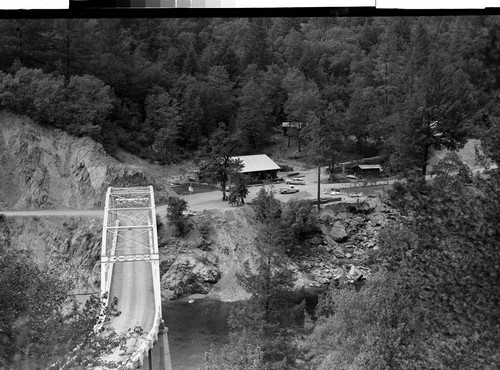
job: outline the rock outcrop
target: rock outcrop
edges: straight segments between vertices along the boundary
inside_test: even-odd
[[[340,221],[337,221],[328,229],[325,230],[325,234],[326,236],[331,238],[336,242],[342,242],[346,240],[347,240],[348,235],[345,228]]]
[[[253,242],[259,230],[253,209],[249,206],[245,206],[226,211],[210,210],[190,217],[192,230],[185,237],[179,238],[168,237],[160,241],[162,260],[160,265],[162,278],[162,293],[164,298],[173,299],[189,294],[200,293],[227,301],[232,301],[248,298],[248,293],[238,284],[237,273],[244,271],[243,266],[247,261],[251,270],[258,256]],[[371,199],[368,208],[355,209],[353,214],[347,210],[348,204],[324,209],[321,214],[319,222],[321,234],[311,236],[303,245],[313,252],[288,262],[297,277],[295,285],[297,289],[310,287],[342,281],[356,281],[361,270],[366,277],[369,270],[364,267],[370,249],[378,249],[378,235],[380,230],[394,216],[393,211]]]
[[[32,122],[29,118],[16,116],[3,111],[0,116],[0,209],[66,208],[89,209],[103,206],[107,186],[135,186],[154,185],[157,201],[164,199],[171,194],[167,180],[155,177],[138,166],[124,164],[106,154],[102,145],[89,138],[76,138],[62,131],[43,127]]]
[[[29,218],[19,217],[17,218],[8,218],[7,225],[10,231],[11,245],[15,248],[29,251],[37,264],[43,269],[51,271],[66,280],[71,281],[75,284],[75,289],[80,292],[98,292],[100,288],[100,264],[102,224],[102,219],[63,217],[38,217]]]
[[[162,297],[166,299],[174,299],[186,294],[191,294],[196,293],[207,294],[213,285],[220,279],[221,273],[218,267],[218,259],[214,254],[196,249],[189,249],[178,255],[171,264],[161,279]],[[166,267],[164,263],[162,267]]]
[[[161,256],[160,272],[162,276],[162,294],[164,298],[172,299],[185,295],[197,293],[209,293],[212,297],[221,299],[225,301],[232,301],[248,298],[248,293],[237,283],[236,272],[241,270],[246,260],[252,266],[255,259],[254,239],[257,233],[257,224],[253,210],[249,205],[225,211],[214,210],[204,211],[200,214],[191,217],[192,230],[184,238],[177,238],[160,236]],[[160,234],[168,234],[165,229]]]

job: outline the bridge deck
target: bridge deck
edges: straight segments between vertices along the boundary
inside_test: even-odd
[[[125,332],[130,328],[134,326],[140,326],[146,333],[150,331],[155,324],[155,304],[151,262],[146,261],[122,262],[115,262],[111,283],[110,296],[118,298],[118,308],[121,313],[121,315],[113,319],[111,324],[117,333]],[[123,247],[116,251],[116,256],[123,256],[129,254],[145,254],[141,247],[137,242],[143,242],[147,245],[147,236],[143,234],[142,236],[136,228],[131,230],[120,230],[118,233],[117,244],[121,244]],[[139,339],[135,339],[128,342],[127,347],[131,350],[138,348],[143,340]]]
[[[134,368],[141,365],[145,356],[157,338],[161,316],[161,296],[160,291],[158,250],[156,230],[156,217],[153,191],[152,187],[143,187],[139,188],[109,188],[107,193],[105,210],[103,231],[101,289],[102,293],[109,292],[109,297],[118,297],[118,310],[122,313],[117,317],[112,319],[111,325],[118,334],[123,333],[139,325],[144,331],[143,336],[129,340],[126,345],[127,349],[126,353],[118,351],[103,359],[110,361],[125,363],[127,368]]]

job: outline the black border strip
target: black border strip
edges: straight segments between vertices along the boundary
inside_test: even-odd
[[[447,16],[470,15],[500,15],[500,8],[472,9],[431,9],[427,10],[419,9],[381,9],[374,7],[342,7],[268,8],[176,8],[170,7],[152,8],[116,7],[117,0],[70,0],[69,10],[65,9],[49,10],[0,10],[0,18],[154,18],[215,17],[374,17],[397,16]]]

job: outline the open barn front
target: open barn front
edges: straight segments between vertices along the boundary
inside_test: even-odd
[[[264,154],[258,155],[253,155],[234,157],[232,158],[241,160],[243,166],[240,172],[245,180],[249,184],[253,184],[260,183],[268,181],[272,182],[274,181],[278,181],[278,173],[281,168],[270,158]]]

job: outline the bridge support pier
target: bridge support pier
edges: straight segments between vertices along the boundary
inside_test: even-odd
[[[147,359],[145,356],[141,370],[172,370],[168,338],[168,328],[164,326],[164,322],[165,321],[161,320],[158,335],[158,340],[150,350],[149,350]]]

